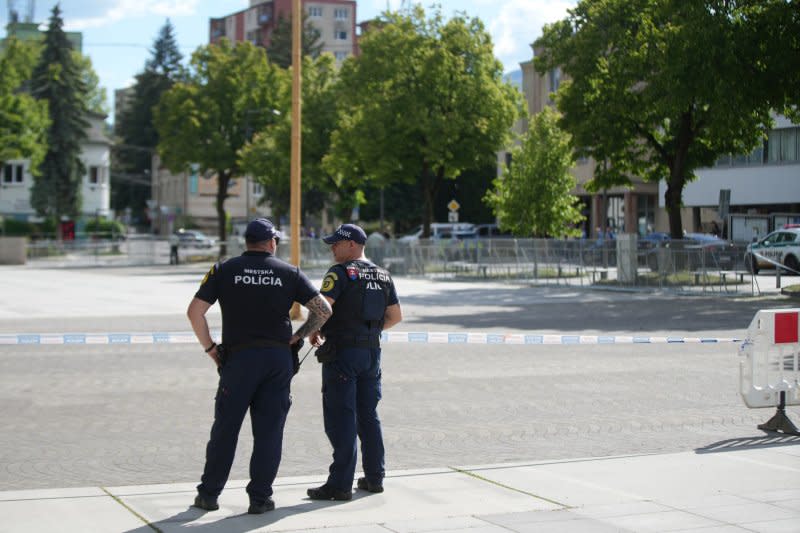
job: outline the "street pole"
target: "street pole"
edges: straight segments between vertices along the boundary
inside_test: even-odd
[[[290,213],[291,237],[291,260],[294,265],[300,267],[301,182],[301,88],[302,79],[301,75],[302,67],[301,45],[302,29],[302,6],[301,0],[293,0],[292,15],[292,63],[293,67],[292,98],[291,152]],[[296,319],[303,318],[299,304],[294,302],[289,318]]]

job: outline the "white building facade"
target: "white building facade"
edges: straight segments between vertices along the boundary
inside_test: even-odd
[[[81,159],[86,169],[81,183],[81,207],[80,212],[82,217],[110,217],[110,152],[111,142],[104,132],[104,115],[92,114],[88,118],[90,126],[82,146]],[[29,160],[10,160],[4,162],[0,182],[0,215],[6,218],[27,221],[38,218],[30,202],[31,192],[34,182]]]

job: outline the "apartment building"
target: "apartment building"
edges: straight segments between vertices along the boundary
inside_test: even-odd
[[[217,226],[216,198],[218,183],[216,174],[201,175],[194,167],[185,172],[173,174],[162,165],[159,156],[155,155],[152,162],[153,176],[149,214],[155,233],[164,236],[169,235],[188,221],[216,236]],[[235,223],[262,216],[271,216],[271,209],[267,206],[259,203],[264,194],[263,187],[248,176],[243,176],[230,181],[225,207],[231,221]]]
[[[209,23],[209,41],[213,43],[224,37],[233,42],[249,41],[257,45],[266,47],[270,45],[272,33],[280,17],[289,18],[292,12],[292,0],[250,0],[249,8],[218,18],[212,18]],[[308,22],[321,32],[322,52],[331,52],[339,63],[349,56],[356,54],[357,48],[356,25],[356,0],[302,0],[302,6],[308,16]]]

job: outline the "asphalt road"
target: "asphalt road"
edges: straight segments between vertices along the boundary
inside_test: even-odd
[[[692,450],[763,435],[755,426],[773,415],[769,410],[747,410],[738,395],[737,344],[500,345],[387,344],[384,348],[384,398],[380,406],[387,447],[387,469],[399,469]],[[123,485],[198,481],[213,413],[216,373],[198,345],[0,346],[0,490],[54,487]],[[741,337],[757,309],[792,305],[784,298],[683,297],[575,289],[398,279],[406,319],[398,331],[472,331]],[[0,333],[69,332],[189,331],[184,310],[203,273],[197,269],[38,270],[0,267]],[[281,476],[325,473],[331,452],[322,427],[319,367],[311,356],[293,383],[293,403],[286,429]],[[231,478],[246,479],[251,437],[245,420]],[[798,421],[798,408],[789,408],[790,416]],[[218,326],[218,315],[211,314],[212,327]]]

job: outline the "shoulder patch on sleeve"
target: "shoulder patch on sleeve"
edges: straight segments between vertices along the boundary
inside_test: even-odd
[[[333,272],[329,272],[325,277],[322,284],[322,292],[328,292],[333,289],[335,284],[339,277]]]
[[[212,265],[210,269],[205,275],[201,282],[201,285],[204,285],[207,281],[210,275],[213,275],[215,270],[216,265]]]

